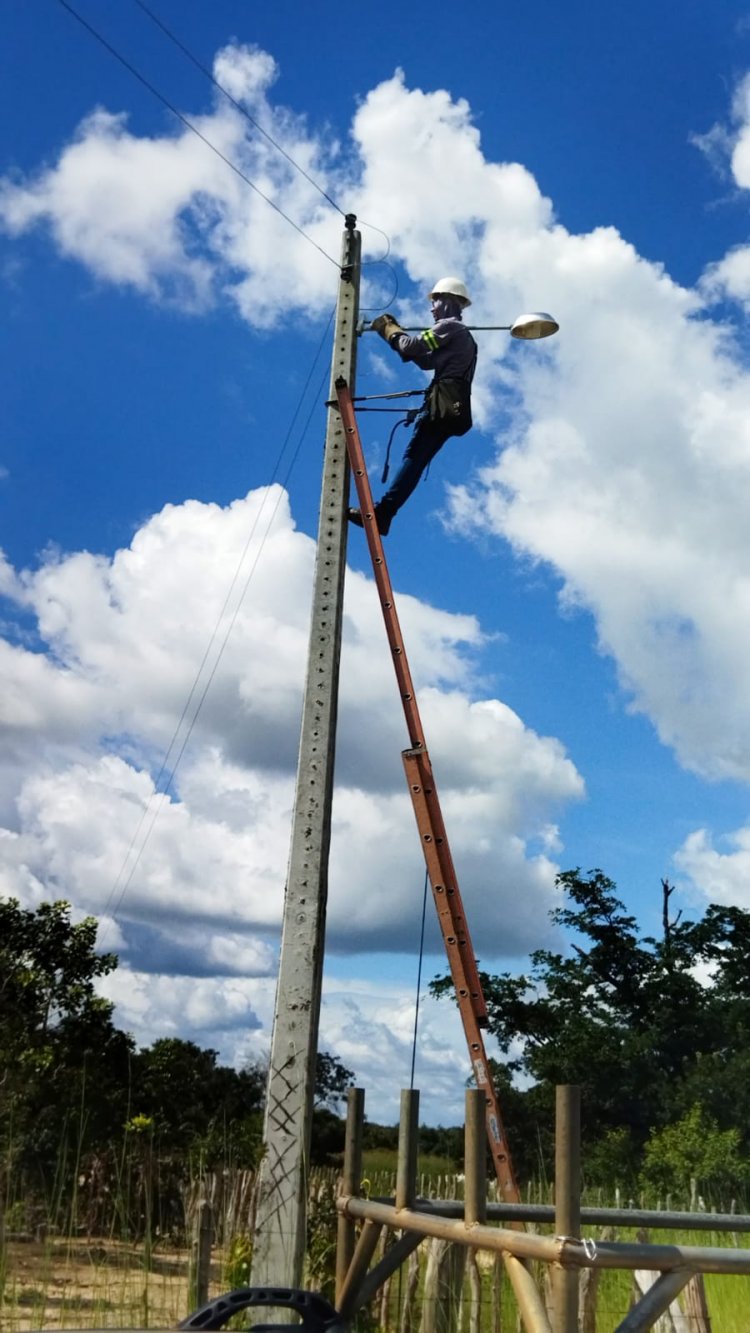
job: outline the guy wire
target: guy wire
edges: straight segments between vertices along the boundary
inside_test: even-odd
[[[173,781],[234,626],[281,500],[279,496],[267,524],[264,535],[219,649],[176,757],[161,792],[158,787],[167,770],[170,758],[198,687],[252,541],[258,527],[266,500],[265,496],[253,523],[199,666],[154,783],[154,789],[145,806],[102,912],[115,919],[136,870]],[[330,313],[273,469],[268,486],[274,483],[327,336],[335,311],[335,307]],[[297,460],[314,411],[321,394],[317,392],[295,450],[280,484],[285,489]],[[160,801],[118,895],[118,886],[125,875],[129,860],[156,800]],[[114,910],[108,911],[114,900]],[[102,939],[106,933],[106,927],[102,932]]]
[[[415,1008],[415,1016],[412,1049],[410,1080],[410,1091],[414,1088],[415,1067],[419,1016],[421,980],[424,952],[426,913],[428,882],[428,873],[426,869],[424,880],[419,956]]]

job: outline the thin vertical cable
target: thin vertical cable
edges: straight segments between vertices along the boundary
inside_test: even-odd
[[[413,1090],[414,1086],[415,1067],[420,1001],[421,978],[423,962],[428,880],[428,874],[425,870],[421,926],[415,1012],[410,1079],[410,1089]]]

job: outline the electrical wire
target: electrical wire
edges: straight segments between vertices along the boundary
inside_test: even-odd
[[[270,516],[257,553],[219,648],[217,656],[209,673],[162,791],[154,793],[147,804],[138,826],[140,830],[148,817],[150,807],[155,800],[159,801],[154,811],[143,839],[117,899],[114,909],[110,915],[115,919],[140,862],[159,816],[168,796],[178,769],[186,750],[204,703],[225,651],[250,583],[256,570],[269,532],[281,502],[280,494]],[[282,485],[283,490],[296,460],[317,403],[314,403],[304,427],[300,441]],[[256,529],[262,510],[262,505],[243,553],[243,560]],[[197,687],[200,670],[191,692],[191,697]],[[177,731],[169,747],[175,746]],[[181,721],[187,716],[185,711]]]
[[[360,225],[365,226],[377,232],[384,237],[386,244],[386,249],[385,254],[375,259],[364,261],[364,265],[378,264],[383,263],[387,260],[392,248],[390,236],[382,229],[371,223],[366,220],[360,218],[358,221]]]
[[[259,549],[224,637],[162,791],[158,791],[207,663],[263,510],[261,506],[246,543],[220,613],[154,783],[154,792],[145,809],[130,844],[102,914],[115,918],[155,825],[160,810],[168,795],[179,765],[224,652],[280,502],[279,498],[263,535]],[[315,241],[240,168],[228,157],[67,0],[57,0],[61,6],[190,131],[194,134],[301,236],[339,270],[340,264]],[[255,128],[321,195],[341,216],[347,216],[336,202],[229,92],[143,0],[135,0],[139,7]],[[380,233],[386,241],[386,251],[382,257],[363,261],[363,266],[384,264],[394,277],[394,290],[387,303],[391,303],[398,296],[399,278],[394,266],[386,262],[391,249],[391,239],[380,227],[361,219],[360,224]],[[295,411],[271,479],[272,484],[298,415],[332,318],[331,314]],[[133,863],[118,893],[118,888],[149,812],[152,802],[159,797],[159,802]],[[314,403],[285,477],[284,486],[295,464],[315,407]],[[368,311],[386,307],[362,307]],[[114,911],[109,910],[117,894]]]
[[[153,84],[66,0],[57,1],[115,58],[187,128],[191,131],[305,239],[338,269],[341,265],[271,199],[187,117]],[[347,214],[311,175],[274,139],[246,109],[215,77],[212,73],[167,26],[143,0],[133,0],[142,10],[253,126],[321,195],[344,218]],[[395,288],[384,305],[361,308],[366,311],[383,310],[397,298],[399,290],[399,278],[394,266],[386,262],[391,250],[391,241],[389,235],[374,224],[359,218],[359,224],[378,232],[386,240],[386,250],[383,256],[362,262],[362,266],[386,265],[393,277]]]
[[[394,267],[383,258],[374,260],[362,262],[362,268],[377,265],[384,265],[392,274],[394,282],[394,288],[392,292],[385,303],[375,307],[362,306],[361,311],[369,313],[373,311],[385,310],[397,299],[399,291],[399,279],[398,274]]]
[[[102,912],[102,916],[115,920],[128,890],[168,795],[232,632],[282,498],[280,494],[268,520],[257,552],[207,678],[204,684],[171,768],[170,761],[220,630],[248,553],[262,516],[268,490],[253,523],[199,666],[154,783],[154,790],[144,808]],[[335,311],[335,307],[330,313],[274,466],[268,486],[275,481],[322,351]],[[328,371],[327,367],[319,388],[316,393],[296,447],[281,481],[282,493],[286,488],[297,460],[314,412],[318,404]],[[150,816],[150,822],[141,842],[140,835]],[[136,843],[138,850],[133,863],[129,865]],[[167,775],[161,791],[158,786]],[[102,940],[106,933],[106,926],[100,935]]]
[[[263,127],[249,112],[216,78],[210,69],[204,65],[150,7],[142,0],[133,0],[151,20],[211,82],[249,122],[296,169],[341,216],[346,216],[345,212],[317,181],[306,172],[300,165]]]
[[[301,236],[340,271],[340,263],[330,255],[299,226],[288,214],[257,186],[251,178],[228,157],[181,112],[125,57],[85,18],[66,0],[56,1],[68,12],[117,60],[145,87],[188,129],[193,133],[212,151],[241,179],[288,223]]]
[[[401,426],[408,426],[414,423],[422,409],[415,408],[409,410],[405,416],[398,422],[394,424],[389,436],[381,479],[382,485],[387,482],[389,474],[391,449],[396,430]],[[396,409],[369,409],[377,411],[393,411]]]
[[[310,244],[339,269],[339,263],[315,241],[267,195],[229,158],[181,112],[67,0],[57,1],[73,17],[189,130],[194,134]],[[260,124],[233,96],[143,0],[134,0],[142,10],[254,127],[321,195],[342,217],[347,215],[331,196]],[[378,232],[387,241],[384,255],[371,260],[362,260],[362,267],[385,265],[393,275],[394,290],[384,305],[361,308],[366,311],[383,310],[399,296],[399,276],[393,265],[386,263],[391,250],[391,239],[383,229],[363,219],[358,219],[359,224]]]
[[[342,217],[346,217],[346,212],[336,201],[259,122],[247,109],[215,76],[211,71],[144,0],[133,1],[161,31],[231,104],[295,169]],[[391,240],[387,233],[374,224],[359,218],[359,224],[379,233],[386,241],[386,250],[381,257],[363,261],[362,267],[385,264],[391,251]],[[395,290],[388,302],[395,300],[399,289],[398,275],[392,265],[387,265],[395,278]],[[382,307],[362,307],[368,310]]]
[[[410,1090],[414,1088],[415,1067],[420,1003],[421,980],[423,963],[425,934],[426,913],[428,882],[428,872],[425,870],[421,925],[415,1009],[415,1016],[412,1049],[410,1080]]]

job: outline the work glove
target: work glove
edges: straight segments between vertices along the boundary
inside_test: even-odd
[[[391,313],[386,313],[377,317],[371,324],[371,328],[379,334],[385,341],[390,343],[391,338],[395,335],[405,332]]]

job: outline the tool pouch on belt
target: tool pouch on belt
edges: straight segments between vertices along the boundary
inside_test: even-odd
[[[426,396],[430,419],[451,427],[451,435],[461,436],[472,428],[472,419],[470,401],[470,387],[465,381],[457,379],[444,379],[432,382]]]

